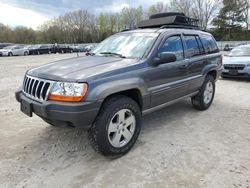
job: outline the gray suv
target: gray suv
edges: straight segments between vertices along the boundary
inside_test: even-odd
[[[89,139],[95,150],[106,156],[120,156],[129,151],[136,141],[140,132],[143,115],[162,108],[172,103],[190,96],[194,108],[198,110],[205,110],[209,108],[213,100],[215,92],[215,82],[220,75],[222,67],[222,58],[214,39],[210,34],[201,30],[194,24],[195,20],[188,18],[184,15],[162,14],[151,18],[142,22],[136,30],[120,32],[108,38],[95,47],[86,57],[80,57],[64,60],[49,64],[27,71],[25,75],[22,87],[16,93],[16,100],[21,103],[21,111],[30,117],[34,113],[53,126],[67,125],[72,126],[81,126],[89,129]]]

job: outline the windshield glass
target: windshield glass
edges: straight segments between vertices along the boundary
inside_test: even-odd
[[[100,55],[104,56],[109,55],[117,55],[121,57],[132,58],[140,58],[151,49],[152,46],[158,35],[157,33],[120,33],[122,34],[117,34],[110,37],[105,40],[95,47],[91,52],[92,52],[96,55]]]
[[[228,55],[229,56],[238,56],[236,57],[241,56],[250,56],[250,46],[239,46],[241,47],[237,47],[232,50]]]
[[[4,49],[11,49],[15,47],[13,46],[8,46],[6,47],[2,48]]]

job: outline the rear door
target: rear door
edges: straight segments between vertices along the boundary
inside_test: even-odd
[[[186,79],[188,74],[187,67],[187,63],[185,59],[184,53],[184,49],[181,35],[173,35],[171,36],[166,36],[159,48],[158,53],[169,52],[175,53],[177,57],[177,61],[169,63],[159,65],[155,67],[154,66],[150,67],[147,75],[148,79],[149,86],[149,90],[151,94],[151,107],[154,107],[178,98],[187,94],[188,90],[188,85],[185,79]]]
[[[200,37],[197,35],[189,35],[191,34],[185,35],[184,33],[184,43],[186,50],[186,59],[188,62],[189,85],[189,92],[191,93],[197,91],[201,86],[203,82],[202,71],[206,63],[206,59],[204,55],[205,53],[204,49],[201,42]]]

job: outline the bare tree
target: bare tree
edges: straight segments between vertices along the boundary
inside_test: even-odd
[[[244,15],[244,21],[246,25],[246,30],[248,31],[249,30],[250,22],[250,13],[249,15],[250,7],[250,0],[243,0],[244,6],[243,17]]]
[[[209,23],[213,18],[214,17],[216,12],[219,10],[222,0],[172,0],[171,3],[172,10],[185,13],[188,16],[193,17],[200,20],[200,23],[203,28],[206,29]]]
[[[167,12],[169,8],[167,4],[165,4],[162,2],[157,2],[157,3],[149,7],[148,12],[148,16],[152,15],[153,14],[165,12]]]

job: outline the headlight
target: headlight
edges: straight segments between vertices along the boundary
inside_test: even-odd
[[[71,83],[59,82],[55,82],[54,85],[53,85],[48,97],[49,100],[61,101],[72,102],[78,102],[82,100],[85,96],[88,88],[88,85],[85,83]]]

